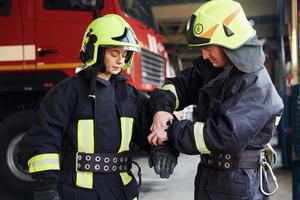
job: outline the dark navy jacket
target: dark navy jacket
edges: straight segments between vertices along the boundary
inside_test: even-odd
[[[168,135],[174,146],[179,151],[188,154],[206,154],[210,152],[238,153],[247,149],[262,149],[270,140],[275,131],[278,120],[283,108],[283,103],[274,86],[264,65],[264,56],[261,45],[255,36],[237,50],[224,49],[226,54],[234,65],[219,69],[214,68],[210,62],[201,57],[196,60],[193,67],[182,71],[174,78],[167,79],[162,89],[158,89],[153,92],[150,98],[150,104],[154,112],[159,111],[166,111],[172,113],[175,109],[180,110],[189,105],[196,105],[196,117],[195,121],[185,120],[174,122],[168,130]],[[195,199],[203,200],[208,199],[261,199],[265,198],[259,190],[259,185],[258,169],[242,169],[225,171],[212,169],[204,167],[200,163],[195,183]]]
[[[31,158],[36,155],[47,154],[59,154],[61,159],[66,152],[76,152],[78,143],[77,132],[79,120],[92,119],[94,122],[94,153],[117,153],[121,145],[121,130],[120,117],[133,118],[133,124],[131,142],[135,143],[147,151],[151,150],[147,140],[152,118],[148,109],[148,98],[130,85],[126,84],[126,77],[122,75],[112,75],[109,81],[101,80],[95,77],[90,69],[86,69],[68,79],[61,82],[50,91],[47,94],[40,105],[37,121],[29,132],[24,138],[21,143],[21,154],[24,165]],[[63,199],[94,199],[117,200],[133,199],[138,196],[138,190],[136,181],[130,171],[128,175],[132,177],[128,183],[124,184],[121,179],[119,173],[111,174],[94,173],[92,189],[83,189],[75,186],[76,180],[76,171],[64,170],[64,166],[60,166],[60,170],[43,170],[31,174],[35,179],[43,179],[58,182]]]

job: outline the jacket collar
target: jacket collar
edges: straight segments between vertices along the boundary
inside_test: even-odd
[[[95,98],[95,91],[96,85],[97,73],[95,69],[93,68],[87,68],[79,72],[78,73],[78,74],[84,81],[88,86],[89,84],[89,97]],[[119,75],[112,75],[110,79],[111,83],[114,84],[118,84],[126,82],[128,79],[125,75],[121,74],[117,74]]]

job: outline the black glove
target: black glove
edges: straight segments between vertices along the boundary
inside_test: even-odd
[[[52,182],[42,181],[38,181],[37,186],[34,192],[33,196],[33,200],[61,200],[57,189],[57,185],[56,184]]]
[[[157,146],[159,147],[154,147],[152,151],[150,152],[149,161],[149,165],[152,169],[153,165],[155,170],[156,174],[159,174],[161,178],[169,178],[169,176],[173,173],[174,169],[177,164],[177,158],[179,154],[176,150],[169,147],[163,146]]]

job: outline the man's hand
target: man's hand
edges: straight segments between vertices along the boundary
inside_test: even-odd
[[[150,129],[152,132],[156,129],[163,127],[165,127],[169,124],[167,123],[172,123],[173,119],[173,115],[171,113],[164,111],[159,111],[155,113],[153,117],[153,122]]]
[[[159,111],[154,114],[153,121],[152,125],[150,129],[152,131],[151,134],[149,134],[148,138],[148,142],[153,145],[157,146],[159,145],[163,145],[168,139],[166,129],[169,127],[167,126],[173,122],[173,115],[168,112],[163,111]]]

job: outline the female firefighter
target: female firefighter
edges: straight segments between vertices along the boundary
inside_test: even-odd
[[[20,158],[25,166],[28,162],[29,171],[33,178],[37,180],[37,185],[34,195],[34,200],[56,200],[60,199],[67,200],[75,199],[96,200],[100,199],[111,200],[132,200],[138,198],[138,190],[137,183],[131,172],[132,159],[130,149],[131,141],[136,143],[146,150],[150,149],[147,139],[150,128],[152,118],[148,109],[148,98],[131,86],[126,83],[126,77],[119,72],[130,67],[133,60],[134,53],[140,50],[133,30],[125,20],[116,14],[109,14],[93,21],[88,27],[84,36],[80,56],[83,63],[83,70],[69,79],[63,81],[50,90],[40,104],[37,121],[26,136],[22,140],[20,148]],[[175,162],[172,167],[176,164],[177,157],[164,149],[163,153],[158,158],[151,160],[154,165],[162,158]],[[167,171],[158,171],[166,173],[173,171],[167,168]]]
[[[270,166],[266,161],[266,156],[263,150],[275,131],[283,108],[283,103],[274,86],[264,65],[265,57],[260,43],[256,37],[256,33],[247,19],[240,4],[230,0],[213,0],[204,4],[192,15],[187,27],[187,40],[189,46],[198,48],[203,55],[194,61],[194,67],[182,71],[177,77],[168,79],[161,89],[154,91],[150,98],[150,104],[155,112],[151,133],[147,139],[154,145],[161,144],[170,139],[178,151],[188,154],[201,154],[201,161],[198,166],[198,170],[195,180],[195,200],[215,200],[268,199],[269,192],[262,171],[266,167]],[[175,110],[180,110],[191,104],[197,105],[196,110],[196,121],[192,122],[187,120],[175,121],[171,114]],[[173,122],[166,131],[160,127],[166,127],[168,122]]]

